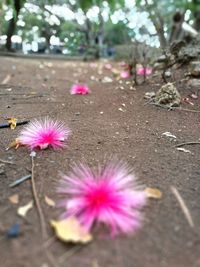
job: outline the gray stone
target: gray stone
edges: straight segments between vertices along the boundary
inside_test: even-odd
[[[200,77],[200,61],[193,61],[191,62],[190,63],[190,70],[191,76],[198,77]]]
[[[187,83],[188,86],[193,89],[200,91],[200,79],[189,79]]]
[[[0,169],[0,175],[3,175],[5,172],[3,169]]]
[[[161,55],[157,60],[157,62],[161,63],[162,62],[167,62],[168,61],[168,57],[165,55]]]
[[[172,77],[171,76],[171,71],[166,71],[165,73],[165,77],[168,78]]]
[[[154,70],[160,70],[164,69],[165,65],[165,63],[156,62],[154,65]]]
[[[185,61],[185,62],[190,61],[193,59],[197,60],[198,59],[200,58],[200,34],[199,34],[188,44],[187,44],[181,48],[178,54],[179,59],[181,59]]]

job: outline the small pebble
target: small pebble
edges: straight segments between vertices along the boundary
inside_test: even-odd
[[[4,169],[0,169],[0,175],[2,175],[6,172],[5,171]]]

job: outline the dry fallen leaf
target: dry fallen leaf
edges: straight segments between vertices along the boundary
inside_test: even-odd
[[[155,188],[151,188],[147,187],[145,190],[146,195],[148,198],[161,199],[162,197],[162,193],[159,189]]]
[[[11,79],[11,75],[9,73],[3,80],[1,83],[2,84],[7,84],[10,80]]]
[[[94,260],[92,264],[92,267],[99,267],[99,265],[97,261],[98,260]]]
[[[124,112],[126,111],[121,108],[118,108],[119,111]]]
[[[169,132],[165,132],[161,134],[163,135],[161,136],[165,136],[173,139],[177,139],[175,138],[177,137]]]
[[[7,118],[7,120],[9,124],[11,129],[14,130],[16,128],[17,124],[17,119],[15,118]]]
[[[20,145],[21,147],[21,144],[17,138],[15,140],[10,143],[6,149],[7,150],[12,149],[10,148],[14,148],[17,149]]]
[[[60,221],[56,221],[52,220],[50,222],[51,225],[55,230],[57,238],[65,242],[77,243],[81,243],[85,244],[91,241],[92,239],[92,235],[83,228],[75,217],[70,217],[68,218]]]
[[[9,197],[9,201],[13,204],[18,204],[19,202],[19,195],[17,194],[15,194]]]
[[[52,207],[55,207],[55,201],[50,198],[47,196],[45,196],[45,200],[46,204]]]
[[[30,201],[29,203],[24,206],[18,208],[17,213],[19,216],[25,217],[27,213],[33,206],[33,201]]]

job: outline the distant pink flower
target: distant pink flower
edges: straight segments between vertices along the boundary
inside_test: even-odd
[[[47,117],[39,120],[35,119],[29,122],[29,124],[22,129],[17,139],[21,145],[23,145],[27,146],[32,150],[36,148],[44,149],[50,146],[51,147],[55,149],[57,148],[61,148],[65,146],[64,141],[66,141],[69,135],[70,131],[67,127],[64,126],[64,123],[57,121],[55,121]]]
[[[128,71],[122,71],[120,74],[121,78],[125,78],[123,79],[128,78],[130,77],[130,72]]]
[[[146,71],[146,75],[151,75],[152,73],[152,68],[148,68],[140,67],[137,69],[137,75],[141,75],[144,76],[145,74]]]
[[[108,63],[107,64],[106,63],[104,67],[109,70],[113,69],[112,68],[112,65]]]
[[[97,63],[92,62],[91,64],[90,62],[90,67],[92,68],[96,68],[98,66]]]
[[[75,84],[75,86],[74,84],[70,90],[70,93],[73,94],[84,94],[82,95],[87,94],[90,92],[90,88],[89,90],[88,86],[81,84]]]
[[[119,65],[122,67],[126,67],[127,65],[128,64],[124,61],[120,62],[119,61]]]
[[[123,233],[133,232],[141,226],[141,220],[142,218],[140,210],[144,205],[146,201],[146,197],[144,191],[140,190],[137,185],[135,175],[130,172],[131,170],[125,163],[113,161],[95,173],[87,166],[80,164],[80,166],[75,166],[70,174],[65,177],[64,175],[59,188],[59,192],[65,198],[60,202],[60,206],[65,208],[65,212],[63,213],[63,217],[73,216],[77,217],[82,225],[89,231],[95,223],[102,223],[108,226],[111,230],[112,235],[122,232]]]

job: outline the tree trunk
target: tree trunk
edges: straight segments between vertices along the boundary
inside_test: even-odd
[[[197,0],[192,0],[192,3],[194,8],[192,12],[194,17],[194,21],[193,26],[196,31],[200,32],[200,8],[199,1]]]
[[[163,50],[164,49],[167,47],[167,42],[166,38],[164,34],[164,29],[160,27],[156,28],[156,29],[158,36],[160,44],[160,46]]]
[[[183,35],[182,25],[184,21],[185,13],[185,12],[182,13],[178,11],[174,14],[173,19],[173,23],[171,33],[169,39],[169,44],[174,43],[172,42],[177,41],[181,39],[182,39]]]
[[[160,46],[163,50],[164,49],[167,47],[167,42],[164,32],[164,23],[163,19],[160,15],[157,10],[154,10],[154,11],[156,14],[156,16],[155,16],[150,7],[150,3],[149,5],[148,0],[145,0],[146,7],[148,7],[150,18],[152,22],[153,23],[159,38]]]
[[[103,54],[104,37],[104,32],[105,31],[104,27],[105,29],[104,25],[104,23],[105,25],[104,20],[100,9],[99,16],[99,25],[98,38],[98,42],[99,56]]]
[[[196,11],[194,14],[195,18],[194,25],[194,29],[196,29],[199,33],[200,29],[200,10]]]
[[[86,19],[86,22],[85,23],[86,29],[84,33],[85,33],[85,38],[87,46],[93,45],[92,44],[92,35],[91,37],[92,33],[92,26],[90,21],[87,17]]]
[[[7,34],[6,49],[9,51],[13,50],[12,49],[12,43],[11,39],[13,34],[14,34],[16,27],[17,20],[21,7],[21,0],[14,0],[14,10],[15,14],[13,14],[13,18],[9,21],[8,29],[7,30]]]

